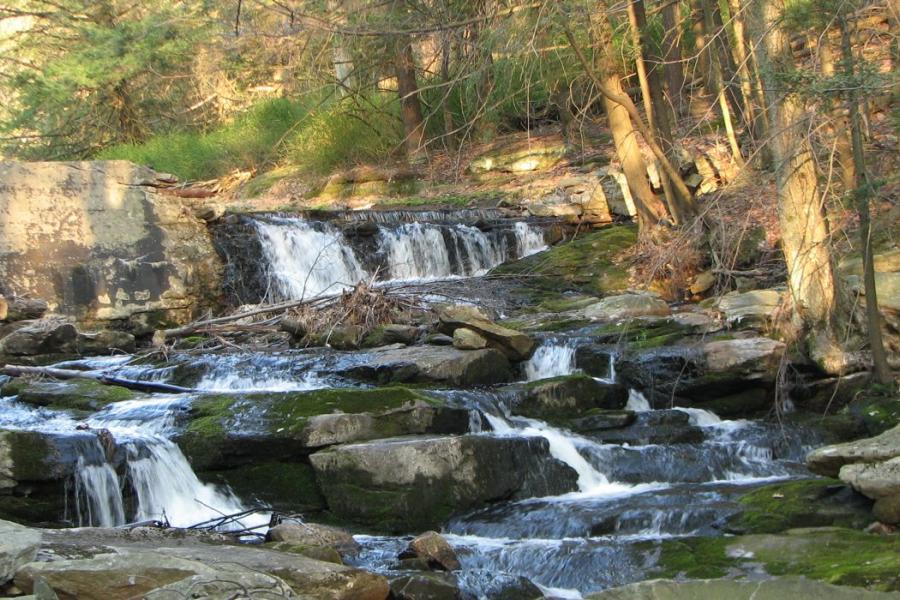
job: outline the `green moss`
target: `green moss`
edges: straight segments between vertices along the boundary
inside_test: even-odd
[[[575,374],[553,377],[525,383],[522,387],[526,390],[542,389],[554,383],[571,382],[577,382],[582,381],[594,383],[595,382],[594,378],[582,373],[575,373]]]
[[[896,426],[900,421],[900,396],[884,393],[880,394],[875,391],[860,396],[852,401],[845,409],[848,414],[861,419],[869,435],[877,435]]]
[[[717,578],[736,571],[754,572],[761,566],[768,574],[803,576],[833,584],[863,587],[884,591],[900,591],[900,539],[896,536],[880,536],[842,528],[793,529],[782,535],[751,535],[735,537],[703,537],[668,540],[656,543],[645,543],[637,547],[650,555],[658,551],[657,564],[648,575],[655,577]]]
[[[603,295],[622,291],[628,287],[628,273],[625,267],[614,262],[618,255],[635,244],[637,237],[637,229],[634,225],[608,227],[579,237],[573,241],[558,245],[546,251],[500,267],[493,272],[500,275],[528,275],[527,285],[531,290],[528,294],[532,304],[551,306],[555,303],[565,302],[568,296],[562,293],[568,290]]]
[[[137,393],[123,387],[103,384],[92,380],[77,379],[63,382],[22,382],[11,385],[4,386],[3,395],[10,395],[8,391],[15,391],[20,401],[37,406],[44,406],[62,410],[95,411],[100,409],[109,404],[135,399],[140,396]]]
[[[242,499],[253,499],[280,512],[317,512],[325,509],[325,501],[317,485],[312,467],[304,462],[268,462],[242,466],[237,468],[217,471],[208,471],[197,474],[202,480],[227,485]]]
[[[691,333],[690,328],[684,326],[672,319],[639,319],[620,323],[610,323],[602,325],[592,330],[592,335],[596,336],[598,343],[627,344],[631,349],[646,350],[671,345],[679,341]]]
[[[743,510],[732,525],[746,533],[775,533],[799,527],[835,526],[856,529],[865,527],[871,520],[869,502],[862,497],[854,498],[855,494],[839,481],[828,478],[778,483],[761,487],[742,497],[739,502]]]

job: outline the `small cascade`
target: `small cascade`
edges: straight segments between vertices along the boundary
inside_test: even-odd
[[[318,228],[303,220],[292,218],[278,218],[270,221],[254,221],[268,266],[270,282],[276,293],[285,298],[302,299],[324,294],[336,294],[349,288],[369,276],[338,229],[328,224],[320,223]]]
[[[651,410],[650,404],[646,397],[640,392],[633,389],[629,389],[628,394],[628,398],[625,409],[635,412],[646,412]]]
[[[524,368],[527,381],[531,381],[567,375],[576,372],[575,359],[576,348],[573,343],[552,341],[546,342],[539,346],[532,356],[525,364]]]
[[[487,230],[463,223],[404,222],[390,225],[376,222],[374,235],[349,236],[333,223],[308,221],[294,217],[268,216],[263,219],[250,219],[259,241],[266,267],[264,278],[268,286],[264,296],[288,299],[299,299],[338,293],[364,280],[374,279],[393,281],[441,279],[455,277],[479,276],[506,261],[530,255],[547,248],[543,228],[524,222],[490,224]]]
[[[74,503],[76,521],[78,526],[116,527],[126,523],[126,519],[120,483],[116,472],[109,463],[105,462],[98,464],[88,464],[83,454],[77,459],[74,482]]]

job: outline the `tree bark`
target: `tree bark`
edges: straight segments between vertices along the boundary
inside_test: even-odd
[[[412,162],[418,162],[423,158],[425,130],[419,96],[414,57],[411,41],[408,36],[398,36],[395,54],[395,69],[401,106],[401,115],[405,132],[404,142],[406,149],[407,158]]]
[[[790,72],[794,67],[789,37],[780,25],[785,0],[760,0],[760,13],[754,13],[754,29],[761,34],[765,44],[757,54],[765,87],[769,93],[767,114],[770,122],[772,154],[775,162],[779,220],[782,231],[782,242],[795,315],[810,335],[810,356],[828,373],[841,373],[846,365],[846,358],[838,343],[835,328],[835,316],[838,296],[830,246],[830,234],[819,186],[814,156],[807,135],[809,116],[799,96],[788,89],[780,89],[777,74]]]
[[[664,47],[666,82],[669,101],[675,114],[680,117],[685,114],[684,92],[685,88],[684,74],[680,44],[681,40],[681,21],[679,7],[679,2],[664,0],[665,4],[662,11],[662,15],[665,33]]]
[[[884,385],[892,385],[893,377],[888,363],[882,336],[882,321],[878,306],[873,251],[871,240],[871,223],[869,201],[871,185],[865,165],[861,120],[859,111],[860,95],[856,87],[851,84],[847,96],[847,103],[850,125],[855,178],[854,192],[860,221],[860,231],[863,257],[864,283],[868,338],[873,361],[873,368],[876,381]],[[855,58],[852,52],[849,27],[845,17],[842,13],[838,19],[841,35],[844,73],[850,83],[855,80]]]
[[[758,143],[764,139],[763,125],[759,108],[763,100],[757,96],[751,71],[752,63],[748,45],[744,11],[741,0],[728,0],[733,33],[733,42],[732,49],[736,63],[737,72],[744,101],[744,115],[746,124],[754,141]]]
[[[845,191],[849,192],[857,188],[857,175],[849,125],[847,116],[842,113],[844,107],[839,106],[832,114],[835,151],[842,183]],[[826,33],[818,46],[822,74],[828,77],[833,77],[836,73],[836,63],[833,49]]]
[[[635,129],[627,108],[604,93],[604,106],[618,156],[635,204],[638,220],[641,228],[655,227],[667,215],[664,206],[652,189],[647,178],[647,167],[637,142]],[[614,56],[612,28],[605,11],[595,11],[593,27],[596,51],[599,61],[598,68],[603,86],[616,95],[625,95]]]

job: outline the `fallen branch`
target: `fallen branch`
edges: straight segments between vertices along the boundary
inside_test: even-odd
[[[160,382],[138,381],[109,376],[94,372],[62,369],[50,367],[38,367],[14,365],[6,365],[0,369],[0,373],[14,377],[18,377],[26,375],[40,375],[64,380],[73,379],[82,379],[93,380],[106,385],[113,385],[137,391],[156,393],[187,393],[196,391],[192,389]]]

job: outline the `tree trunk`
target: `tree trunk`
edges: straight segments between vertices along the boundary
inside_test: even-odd
[[[339,86],[340,93],[344,96],[353,85],[352,76],[354,66],[349,52],[343,42],[341,33],[335,33],[332,45],[332,63],[335,75],[335,79]],[[333,14],[341,11],[341,0],[328,0],[326,5],[329,12]],[[342,24],[347,20],[343,15],[335,21],[338,24]]]
[[[637,51],[636,56],[637,69],[641,84],[642,93],[647,119],[653,134],[657,139],[670,161],[675,161],[672,130],[668,107],[665,103],[660,75],[660,65],[662,61],[659,50],[647,33],[646,13],[643,0],[634,0],[627,5],[632,29],[633,42]],[[679,188],[674,185],[666,172],[660,167],[659,172],[670,213],[677,225],[684,224],[694,213],[693,198],[679,193]]]
[[[451,31],[441,31],[441,63],[440,74],[444,87],[442,91],[442,100],[441,104],[442,108],[444,124],[444,146],[449,150],[455,148],[455,129],[454,116],[449,104],[448,99],[453,85],[450,76],[450,67],[452,56]]]
[[[425,132],[416,76],[415,64],[411,40],[406,36],[398,36],[395,55],[395,68],[398,84],[398,90],[401,106],[401,115],[405,132],[404,140],[407,157],[411,162],[418,162],[424,158],[424,136]]]
[[[855,177],[854,193],[860,220],[860,231],[863,257],[864,283],[868,336],[875,378],[878,383],[885,385],[892,385],[893,379],[888,363],[882,336],[882,321],[878,306],[873,253],[871,238],[871,224],[869,202],[871,186],[865,166],[861,121],[859,109],[860,95],[855,85],[850,85],[847,100],[851,134]],[[856,79],[855,66],[855,58],[852,51],[849,28],[845,17],[842,13],[837,20],[841,31],[844,74],[848,81],[852,82]]]
[[[850,192],[857,188],[857,177],[848,119],[846,115],[842,114],[844,107],[839,105],[832,115],[835,152],[842,184],[845,191]],[[822,73],[827,77],[833,77],[836,72],[836,68],[834,52],[827,34],[822,37],[818,47]]]
[[[665,4],[662,11],[663,24],[665,32],[664,47],[666,82],[668,93],[668,98],[674,112],[678,117],[685,114],[684,92],[685,88],[684,74],[680,44],[681,40],[681,20],[678,2],[663,0]]]
[[[704,30],[708,38],[709,71],[708,90],[715,95],[726,130],[726,134],[734,159],[739,165],[743,165],[743,157],[734,126],[734,112],[741,105],[731,94],[732,90],[727,77],[726,59],[727,53],[722,51],[721,39],[724,34],[723,28],[718,26],[721,21],[717,0],[700,0],[701,9],[703,13]]]
[[[751,72],[751,59],[748,48],[746,29],[744,23],[745,17],[741,0],[729,0],[729,7],[733,33],[733,40],[732,49],[740,82],[740,86],[744,101],[744,112],[745,122],[754,141],[758,142],[764,139],[761,127],[760,111],[758,109],[761,100],[756,95],[753,84],[753,78]]]
[[[653,191],[648,181],[646,164],[637,142],[635,129],[626,107],[604,94],[604,105],[617,153],[631,193],[634,200],[639,223],[642,230],[651,227],[655,227],[666,215],[665,207]],[[596,11],[593,25],[598,66],[603,85],[615,95],[625,95],[617,67],[613,42],[612,28],[603,6],[600,11]]]
[[[795,315],[810,335],[810,355],[828,373],[841,373],[846,365],[845,357],[838,344],[835,329],[835,316],[838,297],[830,247],[830,235],[818,182],[815,160],[807,135],[809,115],[798,95],[782,88],[776,74],[790,72],[794,67],[789,37],[781,27],[784,0],[759,0],[761,14],[754,14],[754,29],[763,35],[764,45],[757,54],[766,90],[770,91],[767,112],[770,124],[772,153],[775,164],[779,219],[782,232],[782,242]]]
[[[696,70],[691,73],[692,79],[699,74],[704,91],[711,96],[715,96],[712,79],[710,50],[709,46],[703,7],[702,0],[690,0],[691,15],[692,23],[692,30],[694,38],[694,50],[696,61]]]

